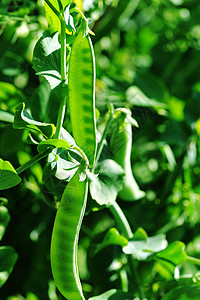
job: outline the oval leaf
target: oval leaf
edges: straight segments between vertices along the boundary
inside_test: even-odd
[[[0,247],[0,263],[1,261],[0,268],[0,287],[6,282],[9,276],[12,271],[15,264],[17,260],[18,255],[17,254],[12,247],[5,246],[1,246],[3,247]]]
[[[14,186],[15,186],[21,182],[21,178],[18,176],[16,171],[9,161],[5,161],[1,159],[0,160],[0,190],[2,190],[10,188]]]
[[[111,245],[117,245],[123,247],[127,245],[128,244],[128,240],[124,237],[120,235],[116,228],[111,228],[106,234],[101,244],[97,245],[96,249],[94,251],[94,255],[100,251],[104,248]]]

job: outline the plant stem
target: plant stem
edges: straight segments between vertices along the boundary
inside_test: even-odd
[[[116,201],[112,203],[113,204],[109,206],[109,208],[115,219],[119,227],[121,232],[127,239],[131,239],[133,237],[133,233],[131,229],[127,219],[123,212],[119,206]],[[128,255],[128,261],[130,268],[131,271],[134,276],[135,283],[141,300],[143,300],[147,299],[143,290],[139,275],[136,268],[135,263],[136,263],[134,258],[132,255]]]
[[[119,227],[121,232],[127,239],[131,239],[133,236],[133,234],[129,224],[123,212],[119,206],[116,201],[111,205],[110,204],[109,208],[115,219]]]
[[[66,33],[65,29],[66,31],[65,21],[63,16],[60,17],[61,27],[61,80],[64,82],[66,79]]]
[[[200,266],[200,259],[189,256],[188,255],[186,261],[188,261],[189,262]]]
[[[63,16],[60,17],[61,27],[61,80],[65,85],[66,77],[66,38],[65,25],[65,21]],[[60,103],[58,115],[56,127],[56,131],[54,136],[55,138],[59,138],[63,123],[65,114],[66,106],[66,94],[63,92],[61,95],[61,101]]]
[[[66,105],[66,96],[62,96],[61,99],[61,100],[59,108],[58,116],[56,126],[56,131],[54,137],[56,139],[58,139],[59,138],[62,127],[63,122],[64,120]]]
[[[42,154],[39,154],[34,157],[26,163],[18,168],[17,167],[16,171],[18,175],[24,171],[29,168],[36,163],[48,155],[48,154],[52,151],[48,150],[46,151]]]
[[[109,116],[106,124],[102,135],[101,138],[101,139],[98,145],[97,150],[95,161],[95,163],[92,170],[94,172],[102,151],[104,146],[104,140],[105,140],[108,133],[108,131],[112,122],[114,113],[114,108],[112,104],[110,106]]]

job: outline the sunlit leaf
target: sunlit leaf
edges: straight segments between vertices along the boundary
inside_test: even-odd
[[[167,244],[167,239],[166,241],[165,235],[161,234],[151,237],[147,237],[149,238],[145,240],[134,240],[129,241],[128,245],[123,248],[124,253],[128,254],[132,254],[135,258],[137,260],[145,260],[149,258],[154,252],[158,252],[166,248]]]
[[[49,83],[52,89],[53,89],[61,84],[61,77],[60,72],[61,68],[60,57],[60,52],[61,46],[58,39],[59,35],[58,31],[54,34],[50,34],[49,31],[45,31],[42,36],[38,41],[35,47],[33,57],[33,67],[37,74],[38,75],[44,76]]]
[[[66,27],[69,32],[69,34],[74,34],[76,31],[73,20],[73,18],[70,14],[69,11],[70,5],[69,5],[65,8],[64,13],[64,17],[66,25]]]
[[[114,161],[110,159],[106,159],[98,164],[95,170],[97,174],[100,174],[95,179],[91,181],[90,186],[90,190],[92,198],[97,201],[98,204],[103,205],[108,205],[115,201],[118,193],[122,185],[123,175],[124,177],[124,172],[120,165],[119,165]]]
[[[52,152],[48,157],[48,165],[51,172],[57,179],[62,180],[69,181],[73,177],[77,170],[80,165],[80,162],[82,158],[75,150],[71,149],[72,150],[67,150],[63,148],[57,148],[52,151]]]

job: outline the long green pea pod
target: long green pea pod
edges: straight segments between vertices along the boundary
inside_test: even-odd
[[[123,119],[123,122],[121,121],[115,123],[115,126],[111,136],[110,145],[112,153],[113,153],[114,159],[124,170],[125,174],[123,181],[123,188],[119,191],[118,196],[122,199],[128,201],[132,201],[140,199],[146,194],[142,191],[141,191],[133,175],[131,165],[131,159],[132,137],[132,125],[125,119]]]
[[[84,151],[88,158],[91,167],[94,163],[95,156],[96,150],[96,136],[95,113],[95,61],[93,47],[89,36],[83,37],[81,33],[79,33],[76,38],[72,46],[70,59],[69,66],[69,79],[68,83],[69,93],[69,105],[73,136],[78,146]]]
[[[88,184],[85,180],[80,183],[78,174],[76,173],[65,189],[56,216],[54,224],[51,242],[51,249],[50,253],[52,272],[55,283],[58,289],[65,298],[69,300],[80,300],[85,299],[83,295],[82,289],[79,277],[77,262],[77,257],[78,239],[81,225],[85,210],[86,202],[87,198]]]

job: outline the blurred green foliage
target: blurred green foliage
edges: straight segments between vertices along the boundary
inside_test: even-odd
[[[83,3],[86,15],[91,18],[91,26],[96,35],[92,37],[95,48],[97,71],[96,94],[97,107],[101,113],[98,122],[100,130],[103,123],[108,104],[113,103],[115,107],[126,107],[131,109],[133,116],[139,124],[139,129],[133,128],[133,139],[132,162],[133,171],[140,188],[146,192],[146,199],[132,203],[119,202],[134,231],[139,227],[143,227],[149,236],[157,234],[165,234],[169,243],[179,239],[187,245],[186,254],[200,258],[200,140],[200,27],[199,23],[200,7],[198,0],[135,0],[125,1],[92,0]],[[12,124],[14,109],[18,103],[24,102],[34,118],[39,121],[55,123],[56,115],[59,99],[56,93],[51,93],[48,84],[36,76],[31,63],[34,45],[47,27],[41,1],[2,0],[0,6],[0,158],[11,161],[15,168],[23,164],[38,152],[34,146],[27,143],[27,131],[13,129]],[[42,172],[43,164],[38,163],[23,173],[23,184],[1,192],[0,197],[8,199],[7,206],[11,219],[1,243],[13,247],[19,256],[12,274],[0,291],[0,300],[53,300],[64,299],[56,291],[52,278],[49,259],[49,249],[51,232],[55,214],[51,193],[47,189],[42,180]],[[118,246],[108,246],[92,256],[94,245],[102,241],[105,234],[114,224],[112,217],[105,208],[94,213],[89,213],[85,216],[81,234],[79,250],[79,264],[84,293],[91,297],[105,292],[110,289],[121,288],[121,282],[126,282],[121,266],[126,265],[126,258],[121,256]],[[147,263],[138,262],[139,274],[149,299],[160,299],[170,288],[195,283],[199,285],[199,268],[186,262],[177,269],[176,279],[166,272],[160,263],[151,261]],[[67,117],[64,125],[70,132],[70,127]],[[57,189],[56,182],[52,182],[52,190]]]

